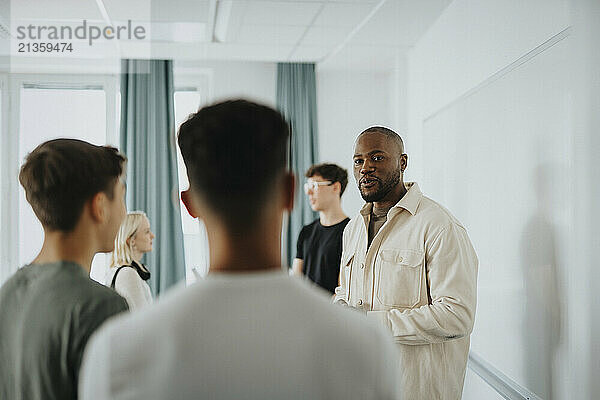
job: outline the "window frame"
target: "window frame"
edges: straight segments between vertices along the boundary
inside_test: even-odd
[[[196,92],[200,93],[199,107],[203,107],[213,101],[213,73],[212,69],[204,68],[188,68],[175,66],[174,71],[173,103],[175,107],[175,93],[180,92]],[[188,265],[188,256],[186,248],[186,236],[192,236],[201,242],[206,239],[206,233],[201,230],[198,234],[183,234],[185,256],[184,254],[186,277],[186,282],[188,285],[194,282],[201,277],[207,272],[209,260],[208,249],[207,243],[204,243],[204,250],[208,253],[203,257],[205,265]],[[176,138],[177,131],[179,127],[175,125],[175,132],[174,141]],[[180,204],[182,212],[186,212],[183,204]],[[193,262],[189,260],[190,264]]]
[[[0,232],[0,285],[20,267],[19,262],[19,183],[17,177],[21,162],[18,158],[21,97],[21,88],[25,85],[51,85],[59,88],[61,84],[68,88],[80,86],[100,86],[105,91],[106,107],[106,144],[118,146],[119,138],[116,104],[119,87],[118,75],[114,74],[20,74],[5,74],[0,77],[0,87],[2,91],[1,128],[3,133],[0,138],[0,145],[2,149],[0,160],[0,179],[2,183],[2,191],[0,195],[0,222],[3,228]]]

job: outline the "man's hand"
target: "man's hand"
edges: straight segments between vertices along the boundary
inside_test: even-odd
[[[292,275],[297,276],[303,276],[303,260],[301,259],[296,258],[293,260],[292,269]]]

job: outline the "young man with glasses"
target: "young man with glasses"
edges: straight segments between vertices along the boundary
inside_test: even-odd
[[[347,185],[347,171],[335,164],[318,164],[310,167],[305,175],[308,179],[303,187],[307,195],[312,209],[319,212],[319,218],[302,228],[297,243],[297,253],[292,267],[294,275],[305,276],[319,286],[333,294],[338,282],[339,271],[342,248],[342,235],[345,227],[349,221],[341,206],[341,197]]]

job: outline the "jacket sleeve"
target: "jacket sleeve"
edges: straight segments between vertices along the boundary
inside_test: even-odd
[[[453,223],[442,230],[426,245],[426,255],[425,260],[430,299],[429,304],[413,309],[393,309],[386,311],[371,311],[367,313],[368,317],[376,319],[388,327],[397,343],[418,345],[443,342],[464,337],[470,334],[473,327],[476,304],[476,287],[478,264],[478,259],[466,232],[462,226]]]
[[[350,221],[346,226],[343,233],[342,240],[342,253],[340,261],[339,275],[338,280],[338,285],[334,291],[333,303],[344,305],[348,305],[347,300],[347,291],[351,282],[346,281],[345,269],[349,261],[350,254],[349,249],[350,249],[349,245],[350,227],[354,221]]]

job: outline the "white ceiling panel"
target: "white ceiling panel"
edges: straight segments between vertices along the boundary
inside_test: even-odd
[[[377,45],[395,45],[406,46],[414,45],[419,38],[423,35],[444,10],[451,0],[421,0],[417,1],[407,0],[398,0],[392,1],[388,0],[377,12],[371,19],[352,39],[352,43],[366,45],[372,44]]]
[[[313,26],[308,31],[302,40],[300,45],[319,46],[336,46],[345,40],[353,28],[351,27],[321,27]]]
[[[151,0],[133,0],[129,1],[109,0],[102,0],[105,9],[111,21],[127,21],[127,20],[147,22],[151,20]],[[90,2],[95,3],[95,0]],[[89,1],[91,0],[84,0]]]
[[[322,59],[332,50],[331,47],[313,46],[298,46],[289,58],[288,61],[295,62],[314,62],[318,61]]]
[[[138,20],[144,15],[151,16],[152,20],[156,22],[208,22],[209,0],[178,0],[177,2],[171,1],[141,0],[103,0],[107,11],[111,19],[125,20],[129,19]],[[94,3],[94,0],[79,0]]]
[[[151,13],[153,21],[176,22],[208,22],[209,16],[209,1],[191,0],[178,0],[176,1],[152,1]],[[120,1],[123,3],[128,3],[128,1]]]
[[[314,23],[315,26],[336,27],[354,27],[363,21],[363,20],[375,6],[375,4],[360,2],[362,3],[330,3],[326,4],[321,12],[316,19]]]
[[[376,3],[382,0],[229,0],[231,1],[238,2],[251,3],[255,2],[292,3],[350,3],[348,4],[355,3]]]
[[[394,57],[407,52],[431,26],[452,0],[368,0],[222,0],[222,4],[232,5],[221,14],[229,16],[219,30],[221,43],[211,43],[212,35],[209,28],[214,23],[209,16],[211,0],[102,0],[110,19],[115,23],[129,20],[143,22],[151,20],[152,56],[160,58],[242,60],[273,62],[280,61],[310,61],[321,62],[318,67],[387,70],[394,64]],[[76,23],[84,19],[94,23],[103,23],[103,17],[95,0],[11,0],[12,16],[3,15],[5,20],[21,18],[25,22],[43,21],[47,24]],[[122,42],[123,55],[146,57],[149,53],[142,43]],[[366,21],[370,13],[380,4],[384,5]],[[355,31],[365,21],[364,26]]]
[[[200,23],[180,22],[176,23],[154,22],[151,26],[150,32],[152,41],[190,43],[199,42],[206,42],[211,40],[207,36],[207,27],[205,23]]]
[[[102,21],[102,16],[95,1],[91,0],[64,0],[52,2],[37,0],[22,0],[14,1],[10,1],[10,18],[12,21],[21,20],[53,20],[72,21],[76,20],[80,21],[84,19],[96,21]],[[9,19],[5,15],[5,19]]]
[[[380,0],[330,0],[327,2],[332,3],[365,3],[374,4],[379,3]],[[390,1],[396,1],[394,0],[387,0]]]
[[[222,60],[231,59],[253,61],[261,61],[276,62],[284,60],[291,51],[293,46],[289,45],[276,45],[254,44],[249,45],[227,44],[209,44],[209,49],[207,53],[207,58],[212,59],[218,59]]]
[[[360,70],[383,71],[387,71],[391,69],[395,66],[395,60],[398,55],[406,52],[409,48],[371,45],[348,45],[332,57],[326,59],[326,60],[318,66],[325,69],[345,69],[349,68]]]
[[[294,2],[253,1],[247,3],[246,9],[246,13],[243,19],[243,24],[261,25],[259,24],[270,25],[289,25],[306,26],[311,23],[321,8],[322,4],[313,2],[309,3]]]
[[[275,62],[285,60],[293,46],[251,45],[225,44],[207,43],[193,43],[181,44],[177,46],[167,43],[153,43],[151,51],[152,57],[157,58],[184,60],[223,60]],[[121,57],[126,58],[146,58],[148,54],[139,43],[131,42],[124,42],[121,47]]]
[[[235,40],[235,43],[256,44],[289,44],[293,45],[297,43],[305,32],[306,28],[299,26],[285,26],[263,25],[243,25],[240,29],[237,40]]]
[[[225,38],[225,42],[235,42],[239,35],[239,32],[242,25],[243,18],[246,12],[247,2],[233,2],[227,21]]]

